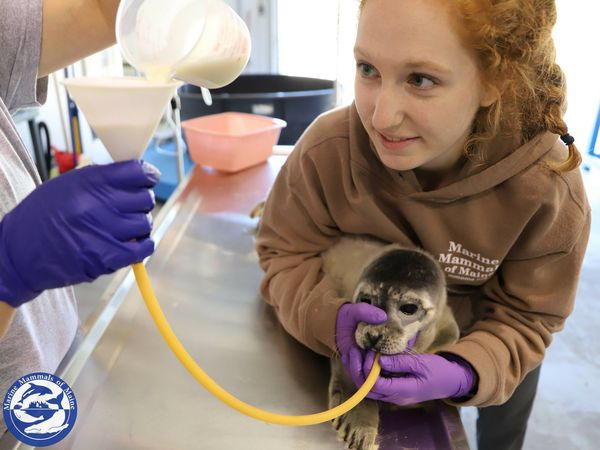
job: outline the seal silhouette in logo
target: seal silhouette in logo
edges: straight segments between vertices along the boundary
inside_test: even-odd
[[[52,445],[63,439],[73,428],[77,414],[77,405],[74,393],[68,384],[58,377],[49,373],[37,372],[25,376],[17,380],[6,393],[3,405],[4,420],[11,433],[18,439],[26,444],[39,447]]]

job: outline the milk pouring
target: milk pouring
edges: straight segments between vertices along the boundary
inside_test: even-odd
[[[117,11],[116,30],[117,39],[125,59],[151,81],[164,82],[173,78],[206,88],[217,88],[229,84],[242,72],[248,62],[251,44],[248,28],[239,16],[222,0],[122,0]]]

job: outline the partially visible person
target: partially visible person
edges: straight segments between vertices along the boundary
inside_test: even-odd
[[[557,16],[555,0],[362,0],[355,50],[356,66],[355,103],[319,116],[302,137],[282,169],[265,204],[256,242],[264,278],[260,287],[265,300],[272,305],[286,331],[317,353],[330,356],[337,351],[356,385],[363,382],[372,365],[373,354],[350,344],[359,323],[382,323],[389,314],[367,304],[354,304],[340,296],[331,277],[322,271],[322,255],[344,235],[362,235],[427,251],[439,261],[447,277],[449,303],[461,327],[462,338],[434,354],[381,356],[382,373],[368,397],[402,405],[442,398],[450,404],[479,406],[478,441],[479,450],[517,450],[522,446],[545,352],[571,312],[590,229],[591,213],[578,168],[581,158],[562,116],[566,105],[564,73],[556,63],[552,32]]]
[[[11,114],[20,108],[40,105],[46,99],[48,74],[115,43],[114,23],[119,0],[0,0],[0,152],[0,395],[4,396],[11,384],[24,375],[35,371],[54,372],[74,340],[78,325],[76,304],[71,285],[96,278],[143,259],[152,254],[155,245],[150,238],[151,225],[148,214],[155,204],[151,189],[161,176],[155,167],[135,161],[79,169],[42,184],[33,163],[16,130]],[[7,430],[3,420],[0,424],[0,436]]]

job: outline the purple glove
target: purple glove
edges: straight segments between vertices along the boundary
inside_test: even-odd
[[[154,198],[149,189],[156,184],[160,175],[159,171],[149,164],[134,160],[102,166],[91,166],[69,172],[39,186],[0,221],[0,299],[15,308],[34,298],[45,290],[93,280],[101,275],[113,272],[120,268],[142,260],[154,252],[154,243],[149,237],[151,226],[147,213],[154,207]]]
[[[467,396],[476,384],[476,373],[470,364],[455,354],[444,353],[443,356],[432,354],[407,355],[403,354],[389,356],[385,355],[380,356],[381,374],[368,396],[370,398],[400,405],[408,405],[436,399],[457,398]],[[362,372],[368,373],[373,363],[374,358],[371,354],[366,356]]]
[[[384,310],[365,303],[345,303],[339,308],[336,319],[336,344],[340,354],[342,363],[349,375],[361,373],[365,356],[368,352],[358,347],[355,337],[356,330],[359,323],[363,322],[371,324],[381,324],[387,320],[387,316]]]
[[[371,371],[376,352],[372,351],[373,350],[366,351],[357,346],[349,350],[349,364],[345,367],[351,379],[358,388],[363,385]],[[408,342],[406,348],[400,355],[410,354],[413,347],[419,335],[418,331]]]

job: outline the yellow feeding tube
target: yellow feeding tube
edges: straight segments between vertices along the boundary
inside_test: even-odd
[[[216,397],[234,409],[246,415],[261,421],[274,424],[293,426],[300,426],[313,425],[329,421],[344,414],[353,408],[364,399],[375,383],[380,373],[379,354],[377,354],[371,371],[365,382],[351,398],[336,407],[323,412],[313,414],[293,416],[274,413],[257,408],[238,399],[223,389],[202,370],[188,353],[171,328],[162,311],[154,293],[144,266],[141,262],[132,266],[138,286],[147,307],[156,325],[164,339],[182,364],[198,382]]]

